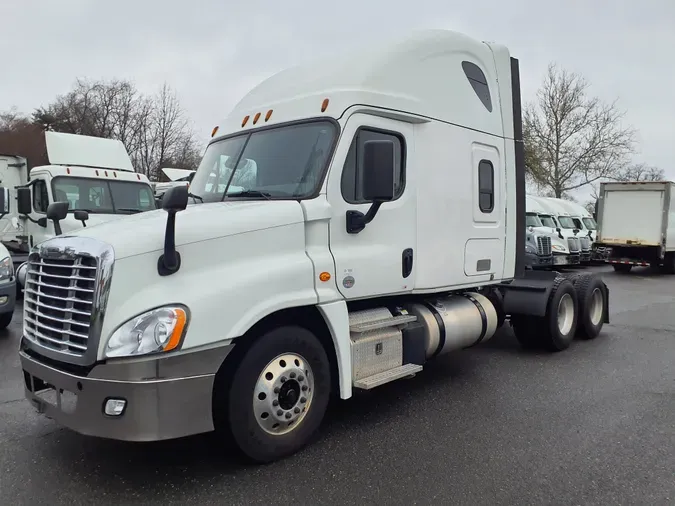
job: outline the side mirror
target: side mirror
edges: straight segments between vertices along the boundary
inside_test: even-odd
[[[175,250],[175,217],[176,213],[186,209],[188,202],[188,190],[187,186],[181,185],[170,188],[162,197],[161,206],[167,213],[167,221],[164,242],[164,253],[159,257],[157,267],[159,276],[165,276],[170,275],[180,270],[181,260],[180,254]]]
[[[89,218],[89,215],[87,211],[83,210],[75,210],[73,214],[73,215],[76,220],[81,221],[84,227],[86,227],[86,222]]]
[[[9,189],[4,187],[0,187],[0,214],[4,215],[9,213],[10,209],[10,202]]]
[[[162,209],[170,213],[173,212],[177,212],[186,209],[188,202],[188,188],[184,184],[179,186],[175,186],[166,191],[161,198]]]
[[[391,141],[378,140],[376,141],[366,141],[364,145],[363,164],[364,169],[363,192],[364,199],[372,202],[371,206],[365,215],[361,211],[349,210],[346,214],[346,227],[348,233],[353,234],[361,232],[375,217],[382,203],[393,200],[395,193],[395,144]]]
[[[46,215],[48,220],[52,220],[54,222],[55,234],[60,235],[62,234],[62,230],[60,226],[60,221],[66,218],[69,206],[69,202],[54,202],[49,204]]]
[[[27,187],[17,188],[17,208],[18,214],[23,215],[29,215],[32,211],[32,204],[31,189]]]
[[[365,141],[364,146],[363,164],[364,170],[364,187],[363,191],[365,199],[374,202],[378,201],[383,202],[393,200],[395,194],[394,184],[395,186],[395,145],[393,141],[379,140]]]

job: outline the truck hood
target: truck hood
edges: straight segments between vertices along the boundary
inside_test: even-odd
[[[176,215],[176,246],[180,246],[269,228],[279,227],[304,222],[304,215],[300,203],[296,201],[236,201],[191,205]],[[96,238],[113,246],[117,260],[118,259],[163,249],[167,217],[167,213],[161,209],[127,216],[92,227],[89,226],[67,235]]]
[[[92,227],[104,223],[121,219],[128,215],[112,214],[99,214],[91,213],[88,220],[86,222],[86,227]],[[63,234],[69,234],[83,228],[82,223],[76,220],[71,213],[65,219],[60,222]]]

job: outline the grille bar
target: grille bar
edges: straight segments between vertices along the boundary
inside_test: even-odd
[[[87,352],[96,286],[97,260],[91,256],[78,255],[65,259],[42,258],[37,254],[32,254],[29,259],[25,286],[24,313],[24,334],[26,338],[45,348],[72,355],[82,356]]]
[[[538,255],[543,256],[548,256],[552,254],[551,238],[547,236],[537,236]]]

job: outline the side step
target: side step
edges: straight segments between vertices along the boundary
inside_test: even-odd
[[[387,318],[361,323],[357,323],[350,325],[350,332],[359,333],[363,333],[368,331],[401,325],[417,321],[417,317],[413,315],[401,315],[397,316],[394,316]]]
[[[422,371],[423,367],[421,365],[409,363],[376,374],[353,382],[354,386],[359,389],[368,390],[375,388],[382,385],[405,377],[410,376]]]

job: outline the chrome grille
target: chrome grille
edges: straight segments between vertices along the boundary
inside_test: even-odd
[[[29,258],[25,284],[24,307],[24,337],[45,348],[72,355],[81,356],[86,353],[94,307],[94,295],[96,287],[97,260],[91,256],[78,255],[65,259],[53,259],[41,257],[39,253],[33,253]]]
[[[584,236],[580,238],[581,249],[584,251],[589,251],[591,248],[591,240],[588,236]]]
[[[568,237],[568,247],[571,253],[578,253],[580,250],[580,244],[579,239],[575,237],[575,238],[570,237],[569,239]]]
[[[551,238],[547,236],[539,236],[537,238],[538,256],[550,256],[552,253]]]

